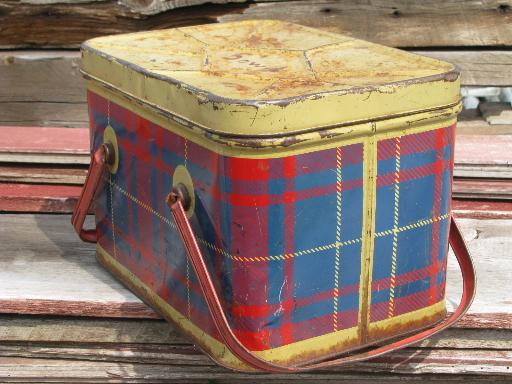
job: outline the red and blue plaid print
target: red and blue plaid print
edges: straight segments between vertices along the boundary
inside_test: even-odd
[[[453,160],[454,126],[383,140],[378,143],[378,166],[375,249],[373,269],[370,315],[371,323],[430,306],[444,299],[444,291],[446,268]]]
[[[97,198],[96,207],[100,245],[167,302],[207,333],[219,339],[165,200],[171,188],[173,173],[177,166],[184,164],[192,177],[195,189],[196,207],[191,222],[222,298],[225,311],[237,336],[250,350],[264,350],[357,326],[358,322],[363,224],[363,143],[287,157],[267,159],[248,159],[222,156],[182,138],[91,92],[88,96],[94,149],[102,143],[104,127],[111,124],[117,136],[120,160],[118,172],[107,177],[106,186]],[[412,302],[425,306],[421,298],[407,298],[426,290],[436,303],[443,294],[442,289],[431,289],[432,280],[441,288],[443,284],[446,252],[447,220],[398,233],[398,252],[393,291],[395,298],[393,315],[416,309]],[[451,161],[452,136],[440,139],[412,141],[403,136],[400,161],[401,203],[404,211],[399,218],[400,226],[411,225],[422,219],[440,216],[449,211],[446,198],[436,205],[431,194],[423,200],[427,206],[415,207],[414,201],[428,193],[425,185],[442,197],[449,196],[451,174],[441,170],[450,168],[444,161]],[[386,234],[394,229],[392,201],[395,167],[395,143],[392,139],[379,144],[379,171],[377,201],[377,231],[383,235],[376,238],[371,310],[372,322],[381,318],[376,314],[385,302],[389,302],[390,282],[390,256],[386,246],[393,237]],[[418,242],[430,238],[433,230],[439,232],[439,244],[424,251],[431,257],[437,252],[437,272],[419,260],[412,266],[406,255],[414,250]],[[440,182],[433,176],[439,168]]]

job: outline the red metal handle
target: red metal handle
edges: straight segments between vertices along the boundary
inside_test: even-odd
[[[92,203],[94,197],[99,187],[102,176],[106,168],[106,165],[111,163],[113,158],[113,148],[111,144],[105,143],[98,148],[92,155],[88,173],[85,183],[77,203],[75,207],[71,218],[71,222],[76,232],[83,241],[94,243],[97,242],[97,233],[96,229],[91,229],[87,230],[83,228],[84,222]]]
[[[463,280],[463,293],[458,307],[450,316],[436,326],[400,340],[361,353],[325,361],[318,363],[300,366],[284,366],[272,363],[262,359],[246,348],[238,339],[231,328],[224,313],[220,300],[210,276],[200,249],[182,204],[182,194],[176,189],[168,196],[167,201],[183,240],[187,254],[193,266],[214,322],[228,349],[239,359],[251,367],[262,371],[273,372],[294,372],[303,371],[362,361],[405,347],[423,340],[454,324],[458,319],[464,315],[469,308],[475,295],[476,279],[473,263],[463,238],[457,225],[452,216],[451,221],[449,240],[461,269]]]

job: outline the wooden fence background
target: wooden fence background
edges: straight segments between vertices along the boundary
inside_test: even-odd
[[[478,108],[463,112],[458,131],[453,205],[475,258],[480,279],[479,293],[472,309],[458,326],[431,340],[379,360],[338,369],[292,376],[278,375],[263,376],[233,373],[214,365],[141,302],[95,264],[93,246],[79,242],[69,226],[69,215],[84,179],[88,160],[88,122],[84,83],[79,72],[80,60],[79,46],[82,41],[100,35],[256,18],[285,20],[345,34],[452,62],[461,68],[463,86],[474,92],[512,88],[512,1],[408,0],[285,1],[203,0],[3,0],[0,6],[0,245],[0,381],[53,382],[143,382],[228,383],[263,381],[278,383],[332,381],[352,383],[440,382],[469,383],[512,381],[512,239],[512,114],[510,103],[483,99]],[[451,306],[457,298],[460,283],[451,263],[448,298]]]

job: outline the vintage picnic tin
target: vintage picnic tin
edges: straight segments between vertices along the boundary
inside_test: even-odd
[[[82,44],[82,72],[86,76],[93,151],[108,142],[110,163],[95,198],[97,257],[103,265],[219,363],[238,370],[264,369],[243,359],[244,352],[276,367],[298,367],[437,324],[445,317],[445,291],[456,114],[460,111],[459,74],[451,64],[344,36],[283,22],[259,20],[171,29],[96,38]],[[165,199],[178,183],[190,194],[189,208],[183,221],[189,222],[216,291],[230,335],[226,336],[211,310],[214,301],[205,300],[204,279],[199,281],[183,241],[187,227],[176,223]]]

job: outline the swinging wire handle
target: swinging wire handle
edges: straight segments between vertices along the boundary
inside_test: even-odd
[[[463,279],[463,291],[460,303],[456,310],[442,322],[431,328],[379,347],[355,354],[307,365],[297,366],[285,366],[272,363],[261,358],[246,348],[236,336],[230,326],[222,307],[220,298],[210,276],[204,259],[185,211],[188,204],[183,190],[184,186],[177,185],[167,197],[167,203],[172,213],[183,241],[188,256],[196,273],[203,294],[215,325],[229,350],[240,360],[255,369],[268,372],[297,372],[330,367],[343,364],[353,363],[369,359],[413,344],[426,339],[450,326],[463,316],[469,308],[475,295],[476,281],[474,266],[466,245],[459,229],[453,218],[451,220],[449,239],[450,244],[453,249],[461,270]]]
[[[84,229],[83,226],[87,215],[91,207],[94,197],[98,190],[104,173],[108,166],[113,164],[115,160],[115,151],[114,146],[110,143],[103,143],[92,155],[88,173],[78,201],[75,207],[71,218],[71,222],[75,230],[81,239],[86,242],[97,243],[97,232],[96,228],[92,229]]]

